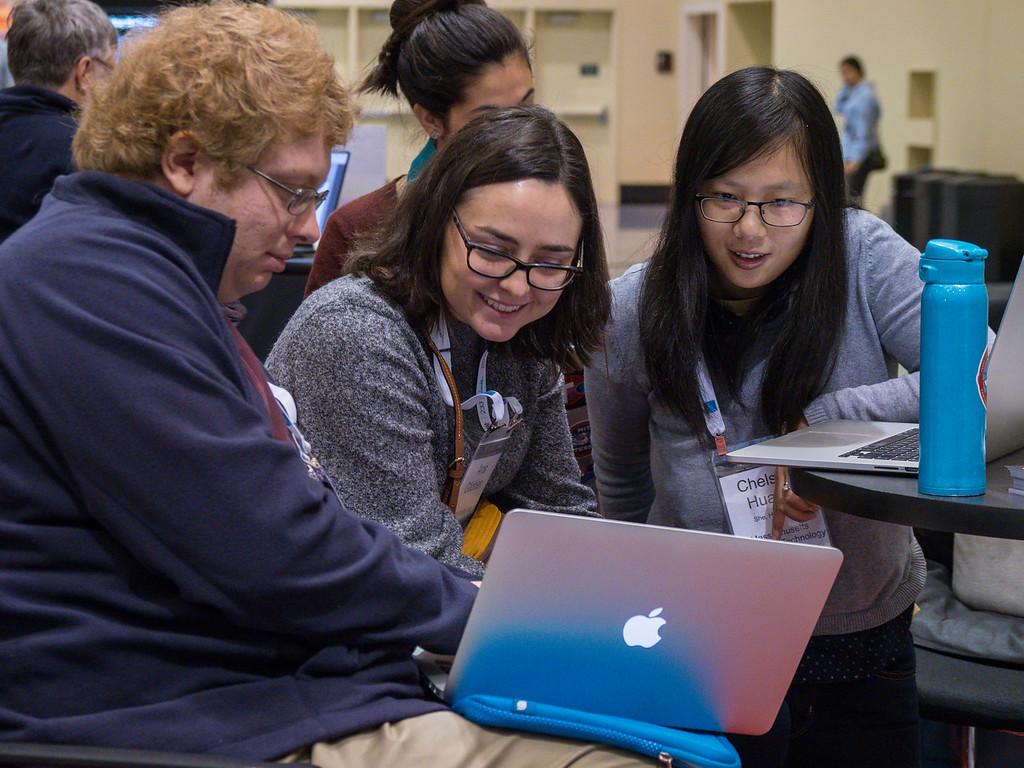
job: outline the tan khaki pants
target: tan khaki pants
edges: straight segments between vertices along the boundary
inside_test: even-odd
[[[362,766],[427,766],[441,768],[523,768],[535,766],[539,768],[649,768],[658,761],[630,752],[542,735],[480,727],[452,712],[431,713],[383,725],[376,729],[362,732],[332,743],[318,743],[285,758],[282,762],[310,762],[321,768],[358,768]]]

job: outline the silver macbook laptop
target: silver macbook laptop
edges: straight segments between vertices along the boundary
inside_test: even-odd
[[[729,452],[727,457],[737,463],[866,471],[918,473],[917,425],[905,423],[834,420],[819,423],[805,429]],[[1024,399],[1020,393],[1020,384],[1024,378],[1024,264],[1022,263],[1013,286],[988,363],[988,396],[986,438],[986,461],[992,461],[1024,446]]]
[[[763,734],[773,723],[841,563],[842,553],[832,548],[514,509],[505,516],[481,589],[457,653],[444,695],[450,703],[474,694],[487,694],[630,718],[666,726],[746,734]]]

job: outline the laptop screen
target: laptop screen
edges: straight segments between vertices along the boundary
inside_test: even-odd
[[[337,208],[350,154],[347,150],[335,148],[331,153],[331,164],[327,177],[319,191],[328,191],[328,195],[324,202],[316,211],[317,224],[322,234],[330,214]]]

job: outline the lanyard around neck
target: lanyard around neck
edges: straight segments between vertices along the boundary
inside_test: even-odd
[[[488,353],[485,349],[479,361],[476,382],[476,394],[460,403],[461,410],[469,410],[475,406],[480,424],[485,431],[494,426],[506,426],[515,421],[523,412],[522,406],[515,397],[504,398],[496,391],[487,389],[486,376]],[[460,398],[451,370],[451,341],[445,316],[442,311],[431,330],[430,337],[434,351],[433,366],[443,401],[446,405],[454,407],[455,400]]]
[[[706,426],[715,441],[717,455],[724,455],[727,451],[725,435],[725,424],[705,362],[702,356],[698,369],[698,378],[701,398]]]

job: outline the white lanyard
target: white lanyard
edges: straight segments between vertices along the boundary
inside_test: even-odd
[[[476,383],[476,394],[459,404],[463,410],[469,410],[475,406],[481,427],[485,432],[493,427],[507,426],[521,416],[523,409],[517,398],[513,397],[503,398],[501,394],[493,390],[488,390],[486,384],[486,375],[488,352],[486,348],[479,361]],[[445,316],[442,312],[431,330],[431,337],[435,345],[447,364],[451,369],[451,344]],[[453,397],[446,380],[439,360],[433,356],[433,367],[442,397],[446,405],[454,407]]]
[[[726,473],[716,469],[720,495],[734,535],[753,538],[770,538],[772,534],[773,501],[776,490],[776,469],[770,466],[756,466]],[[717,456],[722,457],[727,453],[724,420],[704,360],[701,359],[698,371],[700,394],[708,430],[714,438]],[[808,521],[800,523],[787,518],[782,532],[782,540],[829,546],[831,542],[826,519],[822,513]]]
[[[704,359],[701,358],[698,369],[698,377],[701,399],[706,425],[715,442],[716,453],[721,456],[727,452],[725,436],[725,424]]]
[[[302,434],[297,425],[297,411],[293,397],[289,391],[268,381],[268,386],[282,414],[286,426],[300,457],[306,465],[308,474],[313,478],[327,485],[337,496],[337,491],[326,472],[312,453],[311,447]]]

